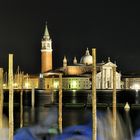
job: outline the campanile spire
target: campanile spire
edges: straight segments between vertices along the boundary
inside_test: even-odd
[[[49,38],[50,36],[48,31],[47,22],[46,20],[45,30],[44,34],[44,38]]]
[[[44,35],[42,41],[41,56],[41,71],[42,73],[47,72],[47,71],[52,70],[52,43],[48,30],[47,24],[46,22]]]

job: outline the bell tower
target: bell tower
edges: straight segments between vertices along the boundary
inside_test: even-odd
[[[47,25],[46,23],[45,31],[42,41],[41,56],[41,71],[42,73],[46,72],[50,70],[52,70],[52,43],[48,30]]]

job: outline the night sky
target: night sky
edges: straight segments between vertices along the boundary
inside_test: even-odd
[[[53,42],[53,56],[54,68],[62,66],[62,59],[65,54],[68,59],[68,63],[71,64],[74,56],[77,56],[79,62],[81,56],[84,55],[87,46],[90,50],[94,47],[98,48],[97,49],[97,62],[106,61],[108,56],[110,56],[112,61],[117,61],[118,69],[123,73],[128,73],[133,72],[140,73],[140,9],[140,5],[134,1],[114,1],[114,4],[110,1],[102,1],[96,0],[94,3],[94,0],[52,0],[37,0],[39,1],[31,0],[25,1],[17,0],[10,0],[8,1],[4,0],[0,2],[0,67],[7,69],[8,53],[14,53],[14,68],[16,68],[18,64],[23,71],[30,73],[40,73],[40,58],[41,40],[44,33],[45,23],[47,19],[49,32]]]

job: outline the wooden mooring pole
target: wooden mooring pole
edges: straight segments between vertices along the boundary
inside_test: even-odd
[[[36,107],[35,106],[35,89],[33,85],[32,90],[31,94],[32,92],[31,98],[31,100],[32,108]]]
[[[58,123],[60,133],[62,133],[62,74],[59,74],[59,109],[57,110],[59,110],[58,114],[59,112],[58,117],[58,121],[59,125]]]
[[[32,83],[31,96],[31,105],[32,109],[31,107],[31,112],[32,124],[35,120],[35,91],[34,84]]]
[[[3,93],[3,70],[4,69],[0,68],[0,130],[3,126],[3,98],[4,100]]]
[[[113,120],[112,118],[113,123],[112,121],[113,127],[113,140],[116,140],[116,68],[114,65],[113,70],[113,110],[112,108],[113,112]]]
[[[21,88],[20,91],[20,128],[24,127],[23,126],[23,78],[24,74],[25,73],[21,72],[19,78],[20,76],[19,80],[20,78],[20,82],[19,83],[21,84],[19,84]]]
[[[51,86],[52,84],[51,89],[52,94],[51,97],[51,102],[54,103],[54,76],[52,76],[52,81]]]
[[[9,94],[9,140],[13,140],[14,128],[14,112],[13,105],[14,101],[13,103],[14,99],[13,84],[13,54],[9,54],[9,67],[8,76],[8,80]]]
[[[97,138],[97,123],[96,108],[96,50],[94,47],[92,50],[92,55],[93,63],[92,68],[93,66],[92,71],[92,140],[96,140]]]

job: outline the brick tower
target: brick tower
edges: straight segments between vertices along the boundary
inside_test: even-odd
[[[42,41],[41,56],[41,71],[42,73],[46,72],[50,70],[52,70],[52,41],[51,41],[47,26],[47,25],[46,23],[45,31]]]

